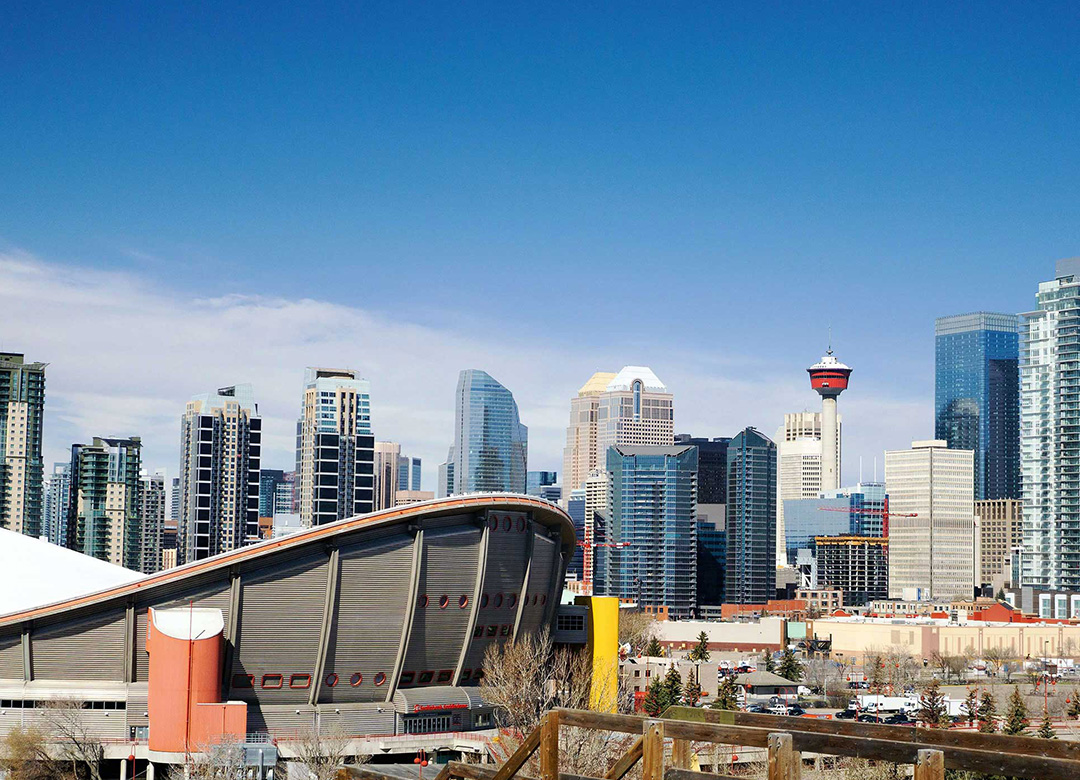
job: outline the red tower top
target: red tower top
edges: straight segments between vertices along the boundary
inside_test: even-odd
[[[825,356],[817,363],[808,368],[812,388],[824,397],[836,397],[847,388],[849,378],[852,368],[840,362],[833,354],[830,348]]]

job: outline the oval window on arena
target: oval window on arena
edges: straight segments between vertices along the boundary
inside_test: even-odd
[[[487,593],[483,593],[481,597],[480,606],[482,608],[487,608],[489,601],[489,597]]]
[[[510,594],[508,601],[508,607],[511,608],[515,607],[518,598],[516,594]]]
[[[540,604],[545,606],[546,602],[546,594],[540,596]]]
[[[350,679],[350,685],[353,687],[357,687],[361,684],[363,680],[363,675],[357,672],[352,675]]]
[[[375,675],[374,679],[374,683],[377,687],[383,685],[386,681],[386,674],[380,672]]]
[[[493,515],[489,518],[488,525],[491,531],[497,530],[498,524],[498,518]]]
[[[512,526],[511,518],[505,517],[503,521],[503,531],[510,531]]]
[[[423,608],[427,607],[429,602],[429,598],[426,594],[422,594],[422,595],[418,597],[418,607]]]
[[[459,608],[465,609],[469,602],[468,596],[463,594],[459,598],[458,602],[459,604]]]
[[[526,529],[526,520],[522,517],[517,519],[517,527],[519,532],[524,532]]]
[[[339,676],[335,673],[331,673],[326,677],[325,682],[326,686],[332,688],[336,686],[339,680]]]
[[[449,596],[445,594],[440,597],[439,604],[439,608],[444,609],[448,606],[449,602]]]
[[[503,603],[503,594],[499,593],[495,595],[493,604],[494,608],[500,608]]]

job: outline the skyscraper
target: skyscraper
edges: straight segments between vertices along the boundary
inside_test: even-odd
[[[950,448],[974,451],[975,501],[1020,497],[1019,368],[1019,317],[1011,314],[979,312],[936,319],[935,354],[935,438],[947,441]]]
[[[1080,257],[1057,261],[1055,279],[1039,284],[1037,296],[1038,310],[1022,314],[1020,357],[1021,404],[1020,411],[1022,494],[1024,502],[1023,551],[1020,560],[1020,578],[1023,585],[1047,589],[1080,590],[1080,464],[1080,385],[1075,376],[1080,354]]]
[[[777,450],[773,442],[754,428],[747,428],[733,438],[728,450],[728,500],[726,518],[727,569],[725,573],[725,603],[748,604],[762,604],[775,597],[776,583],[776,490]]]
[[[557,472],[551,471],[528,471],[526,477],[526,491],[528,495],[542,496],[542,488],[548,486],[554,486],[558,481],[558,476]]]
[[[406,456],[402,455],[399,459],[398,470],[398,491],[421,491],[422,461],[420,458]]]
[[[352,369],[309,368],[306,372],[302,414],[298,424],[297,468],[300,484],[299,514],[304,528],[371,512],[374,508],[374,437],[372,433],[370,406],[370,385]]]
[[[922,599],[967,599],[973,597],[975,549],[973,453],[969,450],[949,449],[943,440],[914,441],[910,450],[886,451],[885,456],[886,491],[889,497],[889,598],[907,598],[917,588]]]
[[[163,566],[164,533],[166,509],[166,478],[164,470],[158,470],[154,474],[141,473],[139,481],[138,512],[141,522],[141,531],[139,565],[139,570],[146,574],[152,574],[162,570]]]
[[[53,468],[47,480],[44,517],[44,534],[51,543],[64,546],[67,538],[66,532],[70,493],[70,482],[71,466],[70,462],[53,463]]]
[[[625,546],[618,549],[618,586],[622,598],[631,599],[643,607],[666,607],[671,617],[686,618],[692,615],[697,605],[697,536],[696,515],[697,449],[693,446],[649,446],[615,445],[608,450],[607,469],[610,479],[610,501],[615,541]]]
[[[584,487],[571,492],[566,501],[566,511],[574,525],[575,535],[579,543],[575,548],[567,567],[567,578],[583,581],[585,572],[584,567],[585,511],[586,497]],[[591,562],[593,556],[589,556]]]
[[[278,485],[284,482],[284,470],[262,469],[260,473],[259,508],[259,517],[273,517],[275,513],[275,507]]]
[[[777,459],[777,566],[784,566],[790,563],[786,554],[786,525],[785,514],[787,501],[816,499],[823,490],[822,473],[822,416],[820,412],[785,413],[784,424],[776,431]],[[841,426],[842,420],[837,416],[836,461],[839,464],[842,436]]]
[[[731,437],[698,438],[685,433],[674,436],[675,445],[692,445],[698,448],[698,503],[712,505],[727,504],[727,452],[731,441]]]
[[[374,447],[374,510],[391,508],[396,505],[395,497],[399,487],[400,476],[398,471],[401,458],[401,449],[400,444],[393,442],[384,442],[376,441]]]
[[[563,473],[564,496],[569,496],[571,492],[582,487],[589,475],[605,468],[605,454],[599,452],[597,446],[597,419],[600,396],[605,392],[608,384],[617,375],[609,372],[595,372],[571,401],[570,423],[567,429],[567,440],[564,448]]]
[[[812,387],[822,398],[821,426],[822,452],[821,480],[823,490],[834,490],[839,489],[841,474],[839,418],[837,411],[837,398],[848,386],[852,368],[838,361],[830,346],[826,354],[818,362],[807,369]]]
[[[564,454],[563,488],[566,493],[582,486],[591,473],[605,469],[608,447],[620,445],[670,446],[673,442],[673,398],[649,367],[626,366],[617,374],[599,372],[594,374],[571,402],[571,417]]]
[[[477,369],[461,370],[457,386],[454,443],[450,449],[447,462],[440,468],[439,495],[454,495],[477,492],[509,492],[524,493],[526,484],[528,428],[520,423],[518,408],[511,392],[485,372]]]
[[[194,562],[259,540],[258,531],[261,450],[261,420],[251,384],[242,384],[195,396],[188,403],[181,421],[180,518],[178,529],[177,557],[180,564]]]
[[[0,353],[0,527],[33,536],[41,536],[44,504],[43,485],[44,471],[41,451],[45,389],[45,363],[26,363],[21,353]]]
[[[94,437],[92,444],[73,444],[72,451],[69,509],[66,546],[95,558],[138,571],[142,564],[142,522],[140,500],[141,442],[139,438],[122,439]]]

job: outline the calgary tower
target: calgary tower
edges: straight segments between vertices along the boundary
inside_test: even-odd
[[[837,398],[847,387],[852,368],[840,362],[834,355],[831,346],[820,361],[807,369],[810,376],[811,386],[822,396],[822,468],[821,491],[831,491],[839,489]]]

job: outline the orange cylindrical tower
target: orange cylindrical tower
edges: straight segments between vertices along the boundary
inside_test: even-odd
[[[221,739],[222,733],[208,733],[206,721],[211,714],[204,705],[220,703],[224,620],[220,609],[187,608],[157,610],[150,608],[147,624],[146,648],[149,655],[148,708],[150,725],[149,732],[149,748],[154,751],[177,752],[199,751],[207,739]],[[226,705],[242,707],[246,714],[246,705]]]

